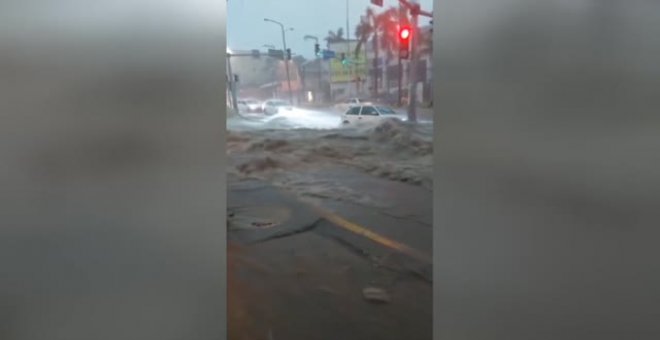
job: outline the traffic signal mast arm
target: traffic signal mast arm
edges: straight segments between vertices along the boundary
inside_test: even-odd
[[[411,3],[407,0],[399,0],[400,3],[409,10],[414,13],[418,15],[425,16],[430,18],[434,17],[433,16],[431,12],[421,10],[419,4],[415,4]]]

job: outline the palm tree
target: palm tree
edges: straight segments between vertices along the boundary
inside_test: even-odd
[[[389,74],[388,69],[392,59],[397,55],[399,45],[398,28],[400,24],[399,9],[395,7],[390,7],[390,8],[378,15],[379,36],[377,38],[381,50],[385,51],[385,70],[383,80],[384,85],[387,93],[389,93]],[[407,20],[407,18],[402,18],[403,20]]]
[[[354,52],[357,59],[363,44],[365,44],[372,36],[377,34],[378,28],[378,22],[377,17],[371,7],[367,7],[365,15],[360,22],[356,27],[355,35],[359,39]]]
[[[345,41],[343,28],[338,28],[336,32],[331,30],[328,32],[328,36],[324,39],[328,44]]]
[[[364,44],[371,38],[375,55],[375,59],[378,59],[378,53],[381,49],[385,51],[387,62],[384,64],[387,66],[395,55],[398,47],[398,25],[400,24],[399,15],[399,9],[395,7],[391,7],[383,12],[376,14],[371,7],[367,7],[365,15],[361,21],[356,27],[356,34],[358,41],[354,53],[357,58]],[[387,77],[384,78],[386,86],[387,86]],[[377,87],[374,85],[374,91],[377,91]],[[385,75],[388,75],[386,70]]]
[[[357,60],[362,47],[369,39],[372,39],[373,45],[376,60],[378,58],[377,37],[379,26],[378,16],[376,15],[371,7],[367,7],[365,16],[363,16],[360,22],[356,27],[355,35],[359,39],[354,51],[355,57]],[[373,87],[372,88],[373,95],[377,94],[377,75],[375,74]],[[373,72],[375,73],[375,67]]]

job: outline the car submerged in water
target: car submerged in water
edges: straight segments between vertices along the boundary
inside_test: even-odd
[[[400,113],[389,107],[384,105],[359,105],[349,108],[342,116],[342,123],[345,124],[370,123],[375,122],[379,122],[385,119],[396,119],[402,121],[407,121],[407,115],[404,113]]]
[[[238,104],[239,112],[259,112],[262,110],[262,106],[260,102],[258,100],[254,99],[240,99],[239,101],[238,99]]]
[[[339,110],[340,112],[344,112],[352,107],[356,106],[365,105],[372,105],[372,103],[364,99],[360,98],[350,98],[348,99],[335,105],[335,109]]]
[[[264,102],[262,108],[263,113],[269,115],[274,115],[283,111],[293,111],[293,106],[287,101],[279,99],[272,99]]]

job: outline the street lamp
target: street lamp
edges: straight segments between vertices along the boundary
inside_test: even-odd
[[[288,59],[285,57],[284,59],[288,86],[290,101],[293,105],[293,97],[290,79],[289,66]],[[287,49],[286,45],[285,30],[284,25],[281,23],[272,19],[264,18],[264,21],[273,23],[279,25],[281,29],[282,34],[283,46],[283,52],[285,53]],[[289,30],[293,30],[291,27]]]

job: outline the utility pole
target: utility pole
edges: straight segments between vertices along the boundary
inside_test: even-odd
[[[402,92],[403,72],[402,57],[400,53],[398,56],[398,106],[401,107],[402,105]],[[405,15],[405,11],[404,7],[400,4],[399,9],[399,23],[403,22],[403,19]],[[401,42],[399,39],[399,43],[401,44]]]
[[[285,33],[285,29],[283,24],[277,21],[266,18],[264,18],[264,21],[274,23],[280,26],[282,35],[284,60],[286,72],[288,88],[289,96],[291,104],[293,104],[293,96],[290,79],[289,66],[288,59],[286,56],[287,51]]]
[[[409,76],[408,97],[409,101],[408,106],[408,120],[414,122],[417,120],[416,109],[416,101],[418,66],[418,34],[419,36],[418,19],[419,15],[420,15],[432,18],[432,13],[421,10],[418,0],[399,0],[400,5],[410,11],[412,28],[409,70]]]
[[[398,60],[398,107],[402,106],[402,80],[403,72],[402,59],[399,55]]]
[[[418,64],[418,46],[419,36],[418,19],[419,5],[416,0],[413,0],[414,2],[415,9],[411,10],[411,29],[412,31],[410,45],[411,48],[410,52],[409,75],[408,98],[409,101],[408,106],[408,120],[415,123],[417,119],[416,109],[417,105],[417,86]]]

